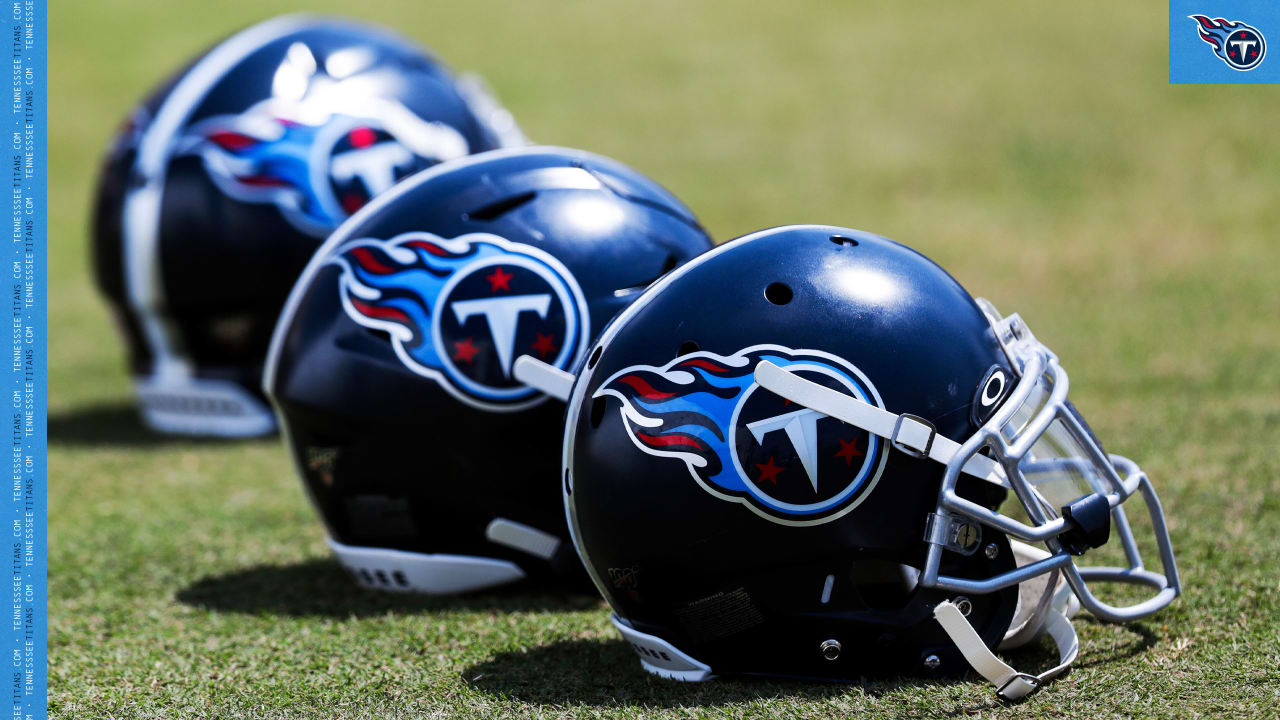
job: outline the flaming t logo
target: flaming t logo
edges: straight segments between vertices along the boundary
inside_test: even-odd
[[[1214,54],[1234,70],[1245,71],[1254,69],[1263,61],[1266,51],[1266,44],[1263,35],[1255,28],[1242,22],[1218,18],[1214,19],[1204,15],[1192,15],[1187,16],[1197,23],[1197,30],[1201,40],[1213,47]]]
[[[338,288],[346,314],[359,325],[387,333],[398,358],[409,370],[438,382],[445,390],[471,406],[494,411],[516,411],[540,402],[545,398],[511,377],[515,358],[526,353],[566,370],[579,360],[588,340],[587,304],[578,285],[564,265],[544,251],[488,234],[476,233],[449,240],[417,231],[385,240],[365,238],[348,241],[334,250],[328,262],[342,269]]]
[[[468,141],[453,127],[439,122],[427,122],[390,95],[400,81],[388,68],[378,68],[372,50],[357,46],[331,52],[320,64],[305,43],[293,43],[274,75],[271,96],[240,113],[209,117],[190,128],[179,153],[199,155],[209,175],[224,193],[246,203],[274,203],[293,226],[306,233],[322,237],[370,200],[408,174],[469,153]]]
[[[867,377],[841,358],[814,350],[796,350],[774,345],[757,345],[727,357],[705,352],[681,356],[662,367],[636,365],[621,370],[600,385],[593,398],[613,397],[620,402],[619,413],[633,444],[645,454],[682,460],[699,485],[718,498],[744,504],[759,515],[785,525],[813,525],[836,519],[856,507],[873,489],[881,473],[888,449],[880,438],[814,411],[796,406],[756,386],[753,373],[759,361],[768,360],[818,382],[883,408],[883,402]]]

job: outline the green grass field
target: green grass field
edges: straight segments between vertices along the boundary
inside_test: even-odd
[[[717,240],[792,221],[848,225],[888,235],[920,249],[1006,312],[1019,311],[1071,372],[1073,397],[1110,448],[1141,461],[1162,494],[1187,592],[1164,613],[1126,628],[1082,620],[1082,660],[1069,675],[1019,707],[1001,706],[983,682],[881,682],[847,686],[726,682],[677,686],[648,677],[608,624],[606,606],[591,600],[510,592],[444,599],[386,597],[355,590],[328,556],[321,531],[279,442],[187,442],[148,435],[133,417],[121,346],[89,281],[86,226],[96,164],[110,134],[135,100],[181,61],[239,26],[298,6],[276,1],[54,3],[50,19],[50,710],[61,718],[767,717],[1076,716],[1238,717],[1280,715],[1280,242],[1280,136],[1273,126],[1280,90],[1270,86],[1174,87],[1167,85],[1166,6],[1162,2],[1045,4],[750,2],[367,2],[353,8],[427,43],[457,68],[483,72],[534,139],[613,155],[658,179],[693,206]],[[1024,664],[1048,661],[1048,647],[1017,656]],[[347,3],[314,0],[306,8],[342,12]]]

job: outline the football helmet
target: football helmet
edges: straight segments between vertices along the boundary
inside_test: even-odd
[[[553,374],[568,372],[581,362],[597,330],[658,277],[712,246],[690,210],[657,184],[619,163],[589,153],[555,148],[525,148],[480,154],[419,173],[369,205],[331,235],[299,278],[276,327],[263,384],[278,410],[282,429],[304,485],[327,528],[332,551],[361,586],[449,594],[530,578],[591,589],[568,537],[558,486],[563,405],[514,378],[516,362],[526,355],[545,361]]]
[[[1149,480],[1130,459],[1106,454],[1067,397],[1067,374],[1017,315],[1002,317],[927,258],[889,239],[839,227],[792,226],[757,232],[717,248],[660,279],[603,330],[567,394],[562,490],[573,539],[589,573],[614,610],[613,622],[651,673],[695,681],[715,675],[759,675],[840,681],[864,676],[957,674],[973,666],[1009,700],[1025,696],[1068,666],[1077,652],[1070,616],[1081,605],[1102,620],[1125,621],[1145,616],[1169,604],[1181,590],[1162,510]],[[1038,676],[1014,671],[993,653],[1048,633],[1059,646],[1059,664]],[[1162,572],[1145,569],[1122,505],[1137,492],[1150,512]],[[1133,605],[1112,606],[1092,593],[1100,580],[1148,586],[1152,597]],[[1114,528],[1128,567],[1081,567],[1077,558],[1106,544]]]
[[[144,422],[157,431],[197,435],[252,436],[272,431],[275,420],[260,393],[261,366],[274,322],[292,284],[321,240],[352,212],[408,174],[474,152],[523,143],[517,127],[476,78],[459,81],[432,55],[385,30],[338,19],[288,15],[255,25],[219,43],[168,80],[135,110],[109,150],[99,181],[93,230],[96,281],[114,312],[128,346],[129,362]]]

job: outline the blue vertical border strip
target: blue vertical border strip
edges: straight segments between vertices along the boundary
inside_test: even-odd
[[[1169,17],[1168,21],[1169,83],[1174,84],[1280,84],[1280,0],[1169,0]],[[1242,22],[1255,29],[1265,38],[1267,49],[1264,58],[1255,68],[1247,70],[1235,70],[1216,55],[1213,46],[1200,39],[1196,22],[1190,15],[1202,15],[1213,19],[1220,18],[1235,22]]]
[[[35,321],[40,359],[36,366],[36,381],[38,400],[36,411],[37,442],[35,512],[38,519],[35,552],[38,559],[34,573],[36,620],[34,630],[36,649],[34,660],[35,686],[32,690],[25,715],[35,718],[47,718],[47,649],[48,645],[47,608],[48,537],[47,533],[48,465],[47,409],[48,347],[48,278],[47,188],[48,184],[48,63],[47,0],[38,0],[35,4],[36,41],[32,61],[37,70],[35,111],[36,149],[39,159],[33,185],[33,195],[39,215],[35,234],[38,255],[42,260],[37,277],[36,305],[38,309]]]
[[[47,212],[47,0],[9,0],[5,4],[11,52],[10,153],[12,232],[10,279],[13,339],[11,362],[12,462],[10,521],[12,548],[12,603],[9,652],[4,658],[12,680],[3,684],[9,687],[14,720],[35,720],[47,717]]]

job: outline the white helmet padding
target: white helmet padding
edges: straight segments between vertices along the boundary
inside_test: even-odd
[[[372,589],[397,592],[415,592],[429,594],[449,594],[473,591],[513,582],[525,577],[525,573],[514,563],[499,559],[443,554],[414,553],[384,548],[360,547],[345,545],[330,538],[328,544],[339,561],[359,585]]]
[[[1070,591],[1065,579],[1058,572],[1037,576],[1020,584],[1018,602],[1010,627],[999,646],[1001,650],[1014,649],[1025,646],[1043,636],[1046,622],[1051,611],[1056,610],[1070,619],[1080,610],[1079,601]],[[1010,542],[1019,568],[1046,559],[1051,555],[1046,551],[1016,540]]]
[[[139,404],[143,421],[149,428],[158,432],[184,435],[235,438],[260,436],[273,432],[276,427],[275,416],[262,401],[234,382],[164,372],[149,376],[134,377],[134,388]]]

